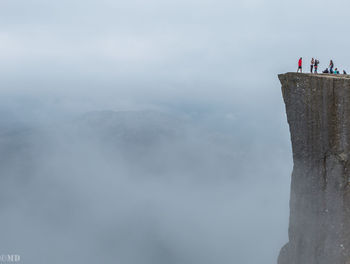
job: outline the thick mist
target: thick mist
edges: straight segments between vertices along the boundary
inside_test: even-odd
[[[347,23],[346,11],[349,3],[343,0],[334,5],[323,5],[318,1],[283,2],[275,0],[261,1],[192,0],[182,1],[139,0],[121,1],[102,0],[22,1],[5,0],[0,2],[0,147],[0,254],[20,254],[23,263],[63,263],[178,264],[275,263],[279,250],[287,240],[290,178],[292,159],[289,133],[277,73],[296,70],[297,58],[304,56],[304,70],[313,55],[321,61],[320,69],[325,68],[331,58],[340,69],[348,70],[347,36],[342,29]]]
[[[55,111],[48,109],[45,103],[54,99],[43,97],[13,97],[2,98],[0,137],[1,212],[0,229],[3,238],[0,243],[1,251],[20,254],[24,263],[94,263],[102,261],[106,263],[270,263],[275,261],[280,247],[287,239],[289,180],[291,166],[288,136],[280,136],[286,125],[271,121],[271,114],[262,114],[255,111],[240,113],[222,105],[217,107],[197,103],[187,107],[181,104],[161,105],[140,109],[80,111],[67,110],[62,99],[56,99],[61,104],[56,104]],[[264,124],[271,124],[267,129],[257,129]]]

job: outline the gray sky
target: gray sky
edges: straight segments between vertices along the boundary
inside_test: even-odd
[[[205,84],[216,84],[215,92],[201,89],[202,93],[211,95],[217,91],[239,93],[237,84],[245,84],[245,89],[256,89],[256,85],[263,81],[270,85],[269,89],[273,89],[277,72],[295,71],[296,59],[300,56],[308,57],[317,56],[321,61],[321,69],[331,57],[344,68],[349,65],[347,51],[348,37],[343,33],[348,21],[345,13],[349,4],[345,1],[338,1],[333,6],[327,2],[298,0],[289,2],[252,0],[246,1],[215,1],[211,0],[199,1],[161,1],[157,0],[145,1],[78,1],[1,1],[0,63],[3,76],[9,81],[20,76],[26,87],[29,81],[37,83],[36,87],[44,90],[53,89],[45,86],[45,80],[58,80],[65,79],[85,82],[98,81],[138,83],[168,83],[158,88],[164,93],[183,93],[182,89],[198,91],[198,86]]]
[[[145,103],[140,101],[175,99],[214,100],[225,104],[246,103],[256,100],[268,104],[280,102],[279,84],[276,77],[277,73],[296,70],[297,58],[304,56],[305,71],[312,56],[316,56],[321,61],[320,70],[327,66],[331,57],[340,68],[348,69],[350,57],[347,52],[349,39],[344,31],[348,21],[345,13],[349,4],[345,0],[331,6],[328,2],[298,0],[289,2],[272,0],[226,1],[207,0],[203,1],[143,1],[139,0],[123,1],[37,1],[24,1],[14,0],[0,2],[0,74],[3,92],[14,91],[55,95],[82,101],[93,100],[103,108],[109,98],[122,98],[118,104],[127,105],[126,101]],[[115,106],[115,100],[108,108]]]

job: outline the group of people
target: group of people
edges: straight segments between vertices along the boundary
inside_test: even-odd
[[[327,68],[321,73],[330,74],[340,74],[338,68],[334,68],[334,64],[332,60],[330,60],[329,69]],[[316,75],[318,72],[318,67],[319,63],[320,63],[318,59],[316,59],[312,58],[311,60],[310,69],[310,73],[313,73],[313,71]],[[299,72],[299,70],[302,74],[302,67],[303,61],[302,63],[302,58],[301,56],[298,62],[298,68],[297,72]],[[345,70],[343,70],[343,74],[347,74]]]

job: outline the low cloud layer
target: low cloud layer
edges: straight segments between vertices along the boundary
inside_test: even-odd
[[[199,114],[219,115],[220,113],[197,111],[195,118],[191,112],[176,113],[167,111],[144,110],[132,111],[97,111],[51,119],[28,118],[28,114],[15,113],[9,118],[11,111],[2,110],[1,153],[2,216],[0,223],[3,239],[0,245],[3,252],[18,252],[27,263],[60,263],[64,261],[79,263],[92,263],[99,261],[125,263],[247,263],[256,262],[267,263],[275,260],[280,246],[285,242],[288,219],[288,182],[290,167],[288,143],[284,146],[261,142],[255,138],[246,139],[247,133],[256,134],[239,119],[230,124],[233,117],[198,118]]]
[[[28,2],[19,0],[0,2],[0,149],[0,231],[3,238],[0,244],[0,254],[19,253],[24,263],[118,263],[127,264],[150,263],[275,263],[280,247],[287,241],[289,188],[292,165],[289,137],[277,73],[296,70],[296,59],[303,55],[307,66],[308,56],[320,58],[322,69],[332,57],[338,67],[348,69],[347,36],[340,32],[345,24],[346,1],[324,8],[314,1],[284,3],[273,0],[266,1],[254,0],[240,2],[197,0],[171,2],[134,0],[130,1],[70,1],[50,2],[38,0]]]

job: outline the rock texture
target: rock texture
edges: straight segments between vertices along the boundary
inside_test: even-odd
[[[350,77],[342,75],[322,75],[287,73],[279,75],[282,86],[282,90],[291,136],[294,163],[291,186],[289,235],[289,241],[281,250],[277,264],[350,264],[350,165],[349,161],[350,155]]]

